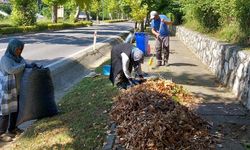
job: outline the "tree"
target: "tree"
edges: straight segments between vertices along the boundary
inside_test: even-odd
[[[118,0],[110,0],[106,1],[108,2],[107,8],[108,6],[108,11],[110,14],[110,19],[112,20],[114,17],[113,18],[114,14],[117,14],[119,6],[118,2],[116,1]]]
[[[147,4],[143,4],[142,1],[143,0],[136,0],[138,1],[130,0],[125,0],[126,3],[129,4],[129,5],[131,9],[131,13],[130,13],[132,17],[133,20],[136,21],[135,26],[136,29],[137,27],[137,23],[138,21],[141,25],[141,31],[144,31],[144,20],[146,17],[148,12],[148,8]]]
[[[67,0],[43,0],[44,3],[52,7],[52,21],[53,23],[57,23],[57,10],[59,5],[63,5]]]
[[[89,15],[88,11],[90,8],[90,7],[92,0],[74,0],[77,5],[78,5],[77,10],[76,17],[75,15],[76,19],[75,17],[76,21],[80,11],[80,9],[86,10],[85,11],[87,18],[88,21],[89,19]]]
[[[36,14],[38,9],[37,8],[37,0],[11,0],[11,3],[13,8],[12,12],[11,17],[12,22],[16,25],[32,25],[36,23]]]
[[[91,6],[91,11],[95,13],[96,15],[96,21],[99,22],[99,14],[102,8],[101,5],[102,7],[101,0],[93,0]]]
[[[75,1],[71,0],[67,1],[64,5],[64,14],[66,19],[75,20],[75,16],[74,16],[76,12],[77,5],[76,5]]]

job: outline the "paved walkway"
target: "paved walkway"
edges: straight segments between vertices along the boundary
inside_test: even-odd
[[[170,54],[169,67],[161,66],[160,68],[153,70],[152,66],[148,66],[148,59],[147,57],[143,66],[143,70],[151,75],[161,76],[174,82],[182,85],[190,92],[195,96],[201,99],[202,101],[197,110],[196,109],[197,113],[207,120],[213,124],[211,131],[215,135],[216,139],[216,145],[217,149],[234,150],[239,150],[244,149],[243,144],[250,143],[250,115],[246,109],[239,103],[231,92],[226,88],[219,84],[215,77],[208,69],[179,39],[175,37],[170,37]],[[151,47],[151,51],[154,51],[154,40],[152,37],[149,42]],[[156,61],[155,59],[153,65],[155,65]]]

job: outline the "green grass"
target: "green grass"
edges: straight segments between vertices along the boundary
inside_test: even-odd
[[[36,122],[29,128],[25,134],[21,137],[12,145],[12,149],[18,150],[29,149],[35,150],[40,149],[101,149],[103,145],[105,138],[105,133],[108,129],[107,127],[109,123],[108,115],[109,114],[105,112],[110,110],[112,103],[112,98],[118,93],[117,89],[113,87],[111,83],[106,76],[99,76],[92,78],[85,78],[78,84],[67,94],[64,96],[58,105],[60,113],[57,116],[40,120]],[[101,71],[102,66],[96,69],[97,73]]]

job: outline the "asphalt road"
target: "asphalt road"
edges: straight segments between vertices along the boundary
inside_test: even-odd
[[[76,53],[85,49],[93,44],[93,39],[94,31],[97,31],[97,43],[101,43],[106,41],[107,39],[116,37],[120,34],[129,30],[133,28],[134,24],[132,23],[126,23],[122,23],[106,24],[90,26],[91,27],[86,27],[71,29],[61,30],[50,32],[46,32],[31,34],[20,35],[14,36],[0,37],[0,57],[3,55],[7,47],[9,39],[14,38],[20,39],[25,42],[25,46],[22,55],[26,60],[30,61],[34,61],[39,64],[46,66],[62,59],[70,56]]]

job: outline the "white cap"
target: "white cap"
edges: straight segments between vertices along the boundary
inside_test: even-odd
[[[133,57],[134,61],[138,61],[142,59],[143,59],[143,55],[144,55],[143,51],[142,51],[139,49],[135,47],[134,47],[132,51],[133,53]]]
[[[150,14],[150,19],[152,19],[159,14],[155,11],[151,11]]]

